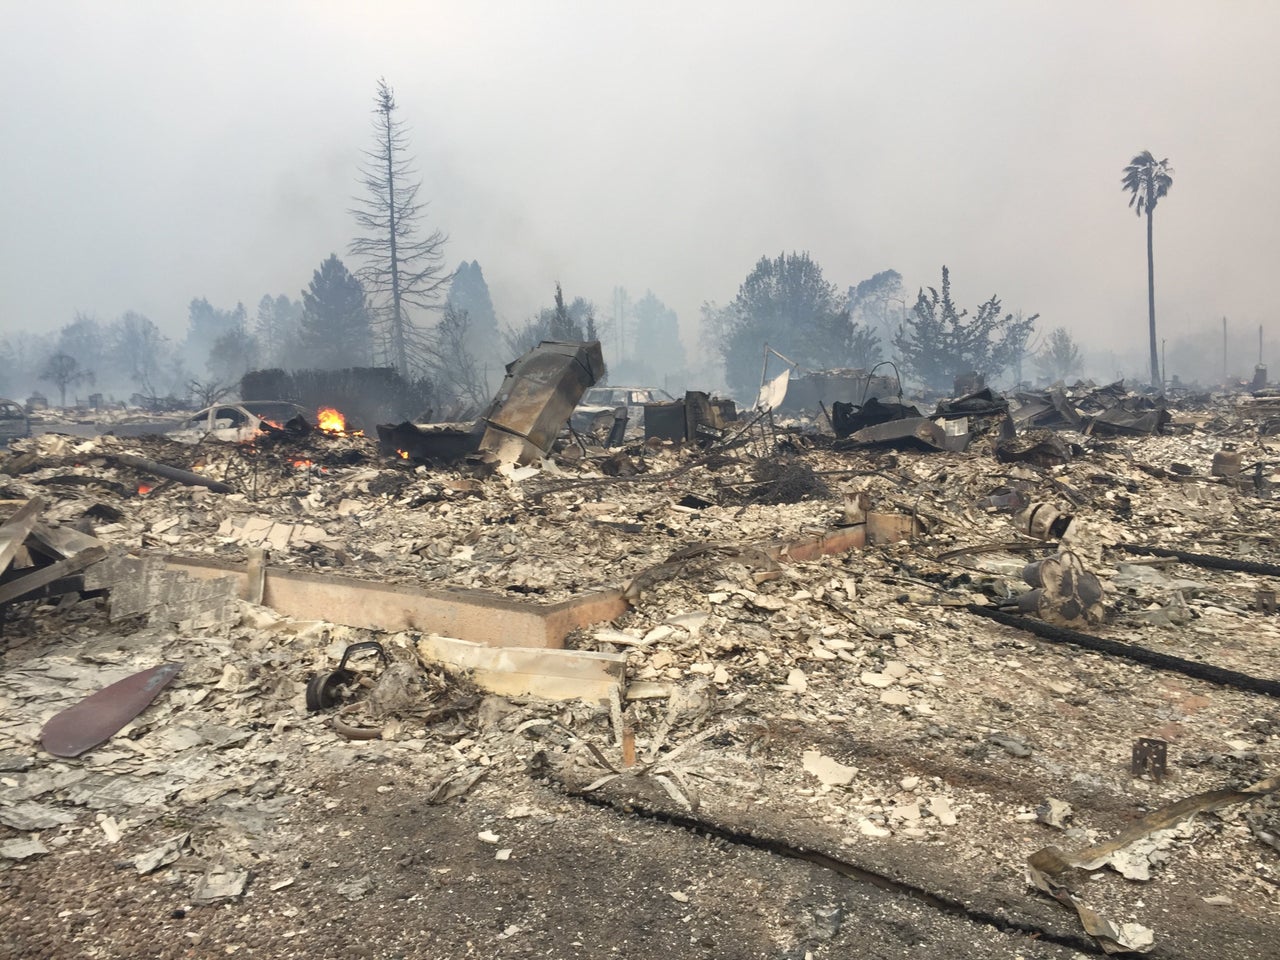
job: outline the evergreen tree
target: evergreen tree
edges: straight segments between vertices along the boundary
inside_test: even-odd
[[[265,367],[279,366],[295,356],[298,349],[299,329],[302,312],[302,304],[281,293],[275,297],[264,295],[259,302],[254,333],[261,349],[260,364]]]
[[[469,315],[471,327],[476,331],[497,333],[498,323],[488,287],[479,262],[474,260],[470,262],[462,262],[452,276],[447,302],[458,311],[464,311]]]
[[[919,292],[916,305],[908,316],[895,341],[905,369],[931,390],[945,393],[951,389],[956,375],[975,371],[991,378],[1013,363],[1027,341],[1027,336],[1039,315],[1024,317],[1001,313],[1001,301],[995,295],[978,307],[976,314],[970,317],[968,310],[957,310],[951,296],[951,286],[948,267],[943,266],[941,292],[931,287]]]
[[[247,311],[242,303],[237,303],[236,307],[230,310],[216,308],[204,297],[192,299],[189,306],[189,321],[185,353],[193,364],[208,357],[216,342],[231,333],[239,335],[246,333]]]
[[[505,362],[515,358],[505,356],[502,336],[489,291],[480,264],[474,261],[461,263],[454,273],[446,303],[446,308],[452,308],[454,315],[446,324],[444,318],[439,322],[432,338],[433,368],[441,361],[448,362],[447,356],[441,357],[441,351],[448,352],[448,344],[456,343],[459,327],[466,332],[462,342],[467,356],[478,370],[467,376],[468,382],[487,382],[486,392],[500,380]],[[464,315],[465,322],[459,322]]]
[[[657,384],[663,374],[672,374],[682,380],[686,364],[685,352],[680,337],[678,316],[649,290],[644,295],[632,308],[635,341],[640,348],[632,365],[637,371],[641,382]]]
[[[765,344],[801,365],[815,370],[849,366],[855,350],[866,353],[865,339],[875,335],[852,323],[847,307],[833,284],[826,281],[819,265],[805,251],[771,258],[762,257],[742,284],[733,302],[726,308],[703,308],[718,326],[718,346],[724,362],[727,382],[738,397],[754,397],[759,386]]]
[[[371,352],[372,336],[367,300],[363,286],[359,279],[350,273],[336,254],[331,254],[314,273],[308,289],[302,292],[303,311],[300,322],[299,341],[300,365],[320,369],[337,369],[368,365]]]

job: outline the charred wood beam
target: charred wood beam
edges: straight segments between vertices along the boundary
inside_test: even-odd
[[[1134,645],[1100,637],[1026,617],[1004,613],[992,608],[971,604],[964,607],[969,613],[993,620],[1004,625],[1027,631],[1048,642],[1069,644],[1107,655],[1125,659],[1158,669],[1178,673],[1219,685],[1280,698],[1280,682],[1270,680],[1196,661],[1185,659]]]
[[[235,493],[234,488],[226,484],[195,473],[146,459],[126,454],[118,454],[114,459],[120,464],[142,472],[172,480],[183,484],[202,486],[218,493]]]
[[[51,526],[38,521],[33,527],[27,544],[29,548],[33,546],[52,561],[60,560],[96,546],[106,546],[103,542],[76,529],[66,526]]]
[[[92,547],[72,557],[47,566],[0,585],[0,605],[9,603],[53,582],[76,573],[105,558],[107,554],[105,547]]]
[[[106,589],[86,590],[83,574],[77,574],[61,578],[36,589],[25,595],[22,599],[28,601],[52,599],[74,593],[83,597],[94,597],[105,596],[109,593]]]
[[[1131,544],[1119,544],[1120,549],[1130,554],[1173,559],[1203,568],[1246,573],[1264,576],[1280,576],[1280,565],[1235,559],[1171,549]]]
[[[0,528],[0,574],[6,569],[38,520],[39,516],[45,505],[41,497],[33,497],[13,514]]]

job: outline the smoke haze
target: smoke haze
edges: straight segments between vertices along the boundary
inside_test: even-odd
[[[1280,10],[1271,4],[777,3],[390,3],[54,4],[9,0],[0,45],[0,81],[8,94],[0,120],[0,333],[56,330],[80,311],[106,319],[134,309],[181,338],[192,297],[253,309],[263,293],[297,295],[330,252],[343,255],[354,229],[349,212],[378,76],[394,85],[433,224],[450,235],[445,262],[480,261],[501,319],[515,325],[549,304],[555,281],[607,311],[616,284],[638,297],[648,288],[679,313],[685,343],[695,346],[699,303],[730,300],[759,256],[807,249],[841,289],[888,267],[901,272],[909,298],[950,266],[957,302],[970,307],[998,292],[1007,309],[1041,314],[1041,330],[1065,325],[1091,354],[1130,357],[1140,372],[1146,353],[1145,229],[1120,190],[1121,167],[1143,148],[1172,161],[1174,186],[1155,214],[1157,308],[1162,338],[1220,333],[1225,315],[1247,353],[1260,323],[1273,340],[1270,264],[1276,250],[1280,187],[1266,174],[1280,138],[1280,64],[1273,51]]]

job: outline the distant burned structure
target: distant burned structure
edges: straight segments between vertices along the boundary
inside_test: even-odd
[[[713,398],[704,391],[687,391],[683,399],[670,401],[644,403],[644,427],[646,440],[655,438],[677,442],[689,442],[704,445],[720,438],[731,423],[737,420],[736,404],[730,399]]]
[[[835,369],[809,372],[790,379],[784,400],[777,409],[785,413],[818,410],[820,404],[830,408],[833,403],[838,402],[860,406],[870,399],[887,399],[897,397],[901,391],[897,376],[876,376],[863,369]]]
[[[240,381],[240,396],[245,401],[290,401],[310,410],[331,406],[342,411],[355,428],[370,430],[379,422],[396,422],[424,417],[432,405],[433,398],[429,383],[422,381],[407,381],[390,367],[355,367],[339,370],[301,370],[289,372],[279,368],[249,372]]]
[[[507,366],[505,379],[485,413],[469,427],[454,425],[424,426],[409,422],[376,425],[382,453],[421,461],[452,462],[477,451],[492,463],[525,464],[536,462],[549,453],[586,389],[603,376],[605,367],[599,341],[544,341]]]

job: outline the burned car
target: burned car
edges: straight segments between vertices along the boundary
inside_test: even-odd
[[[572,414],[571,425],[577,431],[586,433],[592,432],[600,418],[607,413],[610,424],[618,407],[627,407],[627,419],[631,425],[643,424],[644,407],[646,403],[675,400],[670,394],[660,388],[623,386],[601,386],[588,389]]]
[[[22,405],[14,401],[6,399],[0,399],[0,447],[7,446],[11,440],[30,436],[30,424],[26,413]]]
[[[228,442],[241,442],[250,440],[264,429],[282,429],[285,423],[297,416],[306,414],[303,408],[295,404],[282,401],[247,401],[240,403],[225,403],[205,408],[165,434],[171,439],[186,443],[197,443],[207,438]]]

